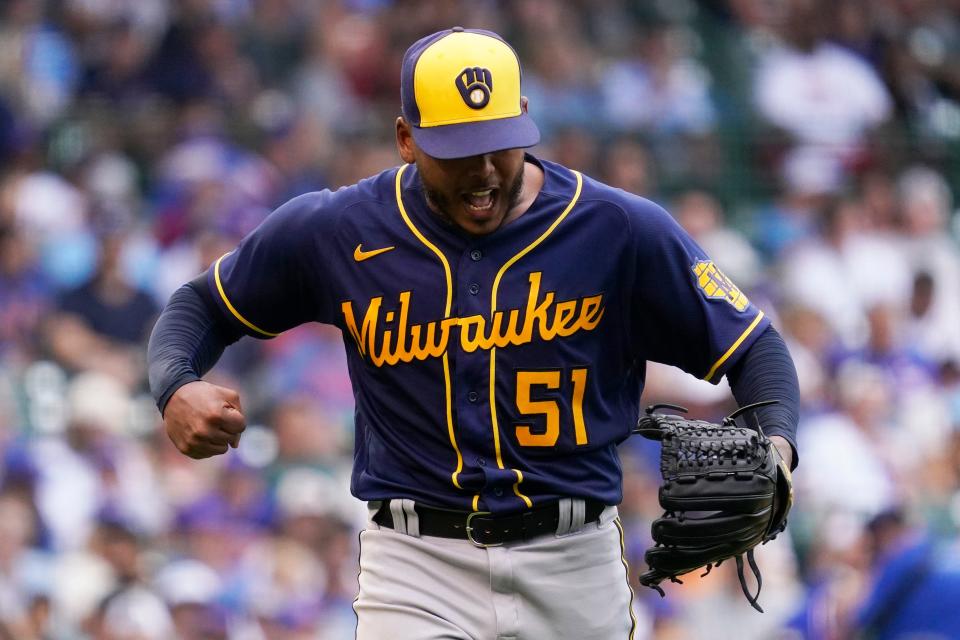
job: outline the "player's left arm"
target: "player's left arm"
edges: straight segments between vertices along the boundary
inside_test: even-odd
[[[781,455],[791,469],[796,467],[798,460],[796,444],[796,430],[799,419],[800,394],[796,370],[784,340],[773,326],[768,326],[756,339],[726,374],[734,396],[741,407],[763,401],[776,400],[776,404],[758,407],[754,411],[766,435],[773,441]]]
[[[741,406],[767,400],[778,400],[777,404],[758,408],[757,415],[766,434],[773,437],[782,456],[793,466],[797,461],[795,437],[799,411],[799,390],[795,369],[787,347],[763,311],[753,304],[667,212],[651,202],[639,198],[626,203],[637,262],[634,289],[636,334],[644,337],[638,348],[640,357],[675,366],[715,384],[725,376],[730,381],[734,396]]]

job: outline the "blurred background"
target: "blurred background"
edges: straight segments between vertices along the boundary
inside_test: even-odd
[[[189,640],[352,639],[358,539],[366,509],[348,494],[353,404],[339,332],[322,326],[303,327],[267,342],[245,339],[230,349],[209,379],[241,390],[249,426],[239,449],[215,460],[189,461],[168,442],[145,384],[144,345],[159,308],[179,285],[202,271],[287,199],[302,192],[347,184],[399,163],[393,140],[402,53],[419,36],[458,24],[496,30],[515,46],[523,60],[525,89],[544,140],[533,152],[664,204],[786,336],[798,368],[803,398],[796,508],[787,533],[757,553],[763,570],[762,616],[749,609],[730,566],[668,589],[667,599],[637,588],[638,639],[903,637],[960,638],[960,264],[957,186],[960,179],[960,0],[535,0],[470,2],[383,0],[6,0],[0,4],[0,639]],[[651,520],[658,516],[656,450],[636,440],[621,447],[625,477],[624,518],[632,573],[640,573]],[[733,409],[728,387],[702,384],[672,369],[653,366],[644,399],[685,403],[697,417],[719,418]]]

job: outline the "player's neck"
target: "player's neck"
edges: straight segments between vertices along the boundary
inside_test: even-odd
[[[518,200],[507,213],[502,224],[506,224],[518,218],[530,208],[543,186],[544,182],[544,172],[539,166],[528,161],[524,163],[524,171],[522,188]]]

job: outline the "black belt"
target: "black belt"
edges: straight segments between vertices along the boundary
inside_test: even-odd
[[[556,531],[559,523],[559,503],[555,502],[512,515],[496,516],[488,512],[470,512],[442,509],[415,504],[414,508],[418,516],[420,535],[457,539],[466,539],[480,547],[495,546],[508,542],[527,540]],[[378,525],[393,529],[394,525],[389,500],[385,500],[373,518]],[[588,523],[598,520],[606,505],[586,499],[584,521]]]

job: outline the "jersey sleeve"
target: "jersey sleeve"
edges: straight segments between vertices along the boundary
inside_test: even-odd
[[[330,217],[326,203],[328,192],[304,194],[289,201],[271,213],[263,223],[241,241],[236,249],[218,259],[207,271],[207,282],[213,297],[226,317],[247,335],[263,339],[274,337],[284,331],[309,321],[325,319],[329,309],[325,269],[322,263],[323,227]]]
[[[636,256],[636,265],[633,310],[640,350],[647,359],[679,367],[689,373],[716,384],[767,326],[770,321],[724,273],[667,212],[650,201],[639,199],[630,213],[632,248]]]

